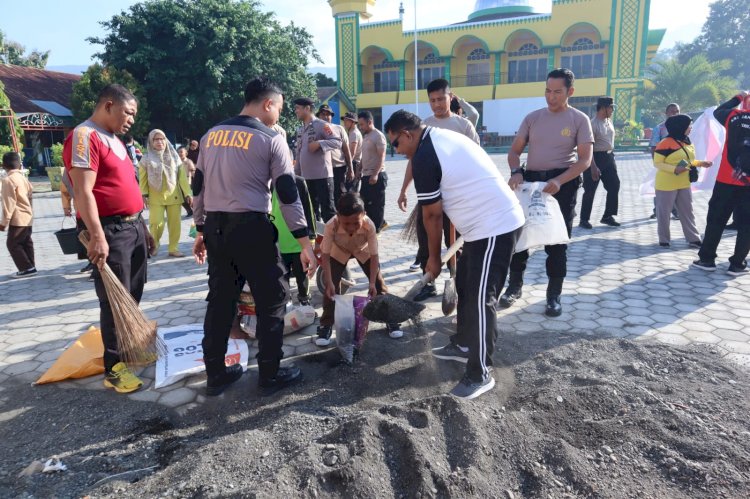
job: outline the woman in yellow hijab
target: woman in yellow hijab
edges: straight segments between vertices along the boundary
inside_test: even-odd
[[[192,204],[192,195],[185,170],[179,157],[174,147],[167,139],[165,134],[160,130],[156,129],[149,132],[147,151],[139,163],[139,182],[145,205],[150,209],[149,219],[150,231],[156,241],[157,251],[160,243],[160,239],[164,230],[166,211],[166,223],[169,233],[168,255],[172,257],[185,257],[178,249],[181,226],[181,207],[184,200]]]

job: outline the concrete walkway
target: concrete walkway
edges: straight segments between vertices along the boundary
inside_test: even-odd
[[[733,278],[725,273],[734,243],[734,232],[728,232],[719,248],[718,272],[708,273],[688,267],[697,252],[687,247],[678,222],[672,221],[672,249],[664,250],[657,245],[655,221],[649,219],[653,201],[637,195],[641,180],[651,166],[647,154],[620,154],[617,159],[622,182],[619,229],[596,224],[604,206],[604,188],[599,189],[592,216],[593,230],[575,228],[573,241],[569,248],[568,278],[565,284],[562,317],[551,319],[543,316],[546,282],[543,251],[534,252],[529,262],[523,297],[513,308],[499,312],[499,323],[504,334],[526,335],[545,330],[584,335],[596,333],[682,345],[696,342],[713,344],[720,355],[750,370],[750,309],[746,305],[750,290],[750,277]],[[34,239],[39,276],[17,281],[6,276],[16,271],[3,243],[0,248],[0,384],[35,381],[69,344],[98,319],[98,302],[88,277],[78,272],[83,264],[74,256],[62,255],[54,235],[63,222],[59,193],[48,192],[35,195]],[[167,259],[164,246],[161,253],[149,267],[149,279],[142,302],[143,311],[163,327],[202,322],[205,310],[206,267],[196,265],[191,258]],[[390,160],[387,165],[389,176],[386,217],[392,227],[382,234],[380,253],[384,276],[393,293],[403,294],[418,276],[408,272],[416,248],[400,239],[400,229],[407,216],[395,206],[405,167],[405,160]],[[147,386],[129,397],[187,411],[204,401],[205,376],[196,376],[159,390],[153,390],[153,366],[140,371]],[[285,337],[286,358],[319,350],[311,341],[315,333],[315,325],[299,333]],[[449,329],[452,318],[442,318],[439,296],[430,302],[425,326],[439,331]],[[699,230],[704,228],[709,193],[695,193],[693,203]],[[103,389],[101,375],[89,378],[59,383],[59,387]],[[187,237],[190,220],[182,222],[181,251],[189,255],[193,241]],[[357,270],[355,292],[366,294],[365,277]],[[507,177],[508,169],[504,155],[492,157]],[[314,292],[314,303],[320,310],[321,296]],[[412,192],[409,201],[412,206],[417,196]],[[250,342],[251,355],[257,352]],[[406,339],[412,334],[407,327]]]

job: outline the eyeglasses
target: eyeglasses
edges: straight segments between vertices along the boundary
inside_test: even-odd
[[[392,141],[392,146],[394,149],[398,149],[399,145],[400,136],[406,131],[402,129],[397,135],[397,137],[396,139]]]
[[[166,141],[166,138],[158,137],[156,138],[154,138],[153,141],[155,142],[159,141],[160,142]]]

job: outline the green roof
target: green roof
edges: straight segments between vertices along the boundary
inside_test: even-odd
[[[666,33],[666,29],[654,29],[654,30],[648,30],[647,43],[648,46],[656,45],[660,45]]]

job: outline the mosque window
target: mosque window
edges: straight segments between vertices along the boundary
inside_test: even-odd
[[[482,48],[473,49],[467,57],[468,62],[469,61],[490,60],[490,55]]]
[[[435,56],[434,52],[429,52],[424,58],[422,64],[426,65],[437,64],[442,64],[442,62],[440,58]]]

